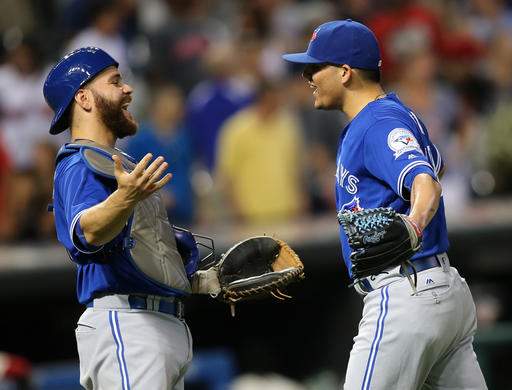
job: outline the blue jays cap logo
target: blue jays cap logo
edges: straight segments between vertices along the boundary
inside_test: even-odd
[[[319,32],[320,28],[320,27],[316,29],[315,29],[312,34],[310,41],[310,42],[314,41],[317,37],[317,33]]]

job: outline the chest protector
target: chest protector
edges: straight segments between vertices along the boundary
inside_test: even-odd
[[[185,271],[182,259],[177,249],[173,228],[168,219],[167,213],[158,191],[137,204],[132,215],[127,222],[129,234],[122,249],[126,251],[134,265],[145,277],[165,288],[165,287],[187,293],[191,291],[190,284]],[[136,164],[132,158],[118,149],[107,147],[88,140],[79,140],[74,143],[66,144],[59,153],[57,161],[65,155],[78,152],[89,169],[101,176],[115,181],[114,168],[114,163],[111,157],[114,153],[122,158],[122,164],[125,171],[131,172]]]

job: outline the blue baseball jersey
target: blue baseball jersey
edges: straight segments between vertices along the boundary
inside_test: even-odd
[[[335,189],[336,193],[337,211],[346,210],[352,211],[380,207],[390,207],[402,214],[408,214],[410,210],[410,193],[413,181],[418,174],[425,173],[437,180],[443,164],[440,154],[435,146],[430,140],[425,126],[409,108],[404,105],[393,92],[382,98],[371,102],[364,107],[343,130],[338,145]],[[443,201],[441,197],[438,210],[424,231],[422,249],[411,259],[414,260],[444,252],[449,248]],[[345,232],[340,226],[340,238],[344,260],[350,274],[351,266],[350,256],[351,252]]]
[[[71,259],[77,266],[77,296],[80,303],[85,304],[91,301],[94,297],[112,293],[123,294],[135,293],[165,296],[173,296],[186,295],[183,291],[170,288],[151,279],[140,271],[134,263],[127,250],[131,246],[130,235],[131,217],[125,227],[113,240],[101,247],[92,246],[86,240],[80,225],[80,216],[88,209],[105,200],[117,187],[116,181],[94,173],[86,164],[77,150],[61,154],[65,147],[59,153],[54,178],[53,206],[54,210],[56,231],[58,240],[64,245]]]

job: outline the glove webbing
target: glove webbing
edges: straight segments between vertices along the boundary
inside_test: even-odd
[[[279,291],[279,287],[286,285],[291,279],[295,279],[297,277],[304,278],[303,268],[298,268],[291,270],[280,279],[263,285],[234,292],[232,291],[225,291],[223,298],[229,302],[232,316],[233,318],[235,315],[235,303],[245,297],[252,296],[262,293],[268,293],[278,299],[283,300],[291,297]],[[281,297],[276,294],[275,292],[281,295]]]
[[[303,275],[303,269],[301,268],[290,270],[290,271],[284,275],[281,279],[264,284],[260,286],[244,289],[246,290],[234,291],[226,291],[224,294],[224,298],[234,303],[243,298],[256,295],[260,293],[266,293],[277,289],[283,285],[287,284],[290,280]]]

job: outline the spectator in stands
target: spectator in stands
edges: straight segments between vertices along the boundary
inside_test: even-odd
[[[128,47],[121,33],[122,25],[127,12],[126,8],[121,0],[95,0],[86,3],[88,11],[90,15],[90,25],[76,35],[69,43],[65,51],[67,53],[77,48],[91,46],[98,47],[109,53],[119,61],[119,67],[125,78],[131,78],[131,72],[128,56]]]
[[[482,127],[486,132],[479,140],[480,153],[485,157],[485,164],[484,169],[488,169],[492,173],[495,187],[495,192],[501,194],[512,194],[512,183],[510,179],[512,172],[512,100],[512,77],[511,73],[512,59],[512,45],[510,37],[510,31],[504,30],[496,33],[489,44],[485,72],[492,82],[493,88],[486,88],[494,90],[494,97],[487,100],[493,103],[483,120]]]
[[[14,169],[26,169],[32,166],[31,158],[33,154],[33,148],[40,141],[61,142],[63,138],[51,139],[47,131],[47,124],[52,117],[41,93],[44,76],[39,63],[40,59],[36,42],[30,38],[26,38],[22,42],[8,51],[6,63],[0,66],[0,137]]]
[[[0,2],[0,31],[3,33],[16,29],[23,34],[30,34],[37,30],[38,24],[38,18],[34,8],[37,6],[30,0],[4,0]],[[5,35],[4,37],[4,45],[5,43]]]
[[[9,236],[10,226],[10,220],[8,217],[8,208],[7,202],[9,191],[8,183],[9,181],[9,174],[11,169],[9,160],[7,152],[2,144],[0,138],[0,242],[6,241]]]
[[[208,171],[214,170],[215,155],[217,144],[218,133],[225,120],[242,108],[248,105],[252,100],[254,92],[251,83],[239,75],[237,62],[232,60],[237,56],[237,49],[232,45],[227,43],[222,45],[215,45],[210,49],[204,59],[204,64],[210,77],[197,85],[192,91],[188,100],[188,108],[187,123],[192,133],[194,148],[200,161]]]
[[[420,116],[427,126],[431,140],[439,147],[446,146],[446,142],[449,137],[451,128],[458,109],[458,98],[451,86],[438,82],[438,63],[436,54],[427,46],[418,46],[411,42],[411,46],[404,46],[400,51],[399,59],[396,63],[398,77],[396,83],[393,87],[404,103],[411,107]],[[444,157],[447,151],[441,150]]]
[[[429,47],[435,53],[439,53],[442,49],[443,42],[442,27],[438,15],[430,8],[426,4],[413,0],[394,0],[387,6],[383,7],[368,20],[367,24],[376,35],[380,44],[382,56],[382,65],[384,74],[387,78],[392,79],[399,74],[396,64],[400,59],[400,53],[404,45],[409,46]]]
[[[54,161],[57,149],[51,142],[41,142],[34,146],[31,159],[34,163],[32,168],[18,169],[11,173],[7,184],[9,189],[6,195],[5,210],[6,227],[1,234],[0,239],[16,242],[27,241],[38,241],[51,239],[55,238],[55,232],[52,214],[48,212],[48,205],[52,200],[52,186]]]
[[[178,85],[187,95],[196,84],[204,79],[206,75],[202,66],[202,58],[206,53],[210,44],[222,42],[233,37],[226,26],[227,20],[218,19],[214,17],[216,10],[212,2],[207,2],[200,0],[189,0],[187,1],[166,1],[165,3],[169,8],[171,15],[171,21],[161,30],[149,34],[150,47],[152,60],[149,67],[149,78],[152,83],[161,82],[172,82]]]
[[[468,13],[465,18],[467,31],[473,36],[486,44],[490,42],[495,38],[496,34],[504,30],[512,30],[512,12],[507,6],[508,1],[502,0],[472,0],[467,2]]]
[[[36,205],[37,180],[37,176],[34,170],[30,168],[16,170],[10,175],[9,186],[9,192],[7,202],[7,208],[8,231],[6,232],[6,240],[15,242],[37,239],[37,230],[38,217],[40,214],[40,204]]]
[[[184,112],[184,103],[182,93],[176,86],[168,84],[154,88],[148,120],[141,124],[138,134],[130,140],[127,146],[127,152],[138,160],[142,159],[149,151],[155,156],[162,156],[169,164],[169,172],[173,173],[173,178],[161,191],[170,218],[177,224],[191,224],[194,214],[194,196],[190,180],[191,172],[191,166],[193,159],[189,133],[183,122]]]
[[[303,169],[301,134],[297,119],[284,109],[282,94],[279,86],[262,82],[254,104],[234,115],[223,127],[221,131],[217,156],[217,179],[226,204],[235,216],[244,221],[253,222],[288,220],[301,214],[306,204],[304,188],[302,179]]]
[[[53,213],[49,212],[47,206],[52,203],[53,193],[53,181],[55,160],[58,149],[55,145],[49,142],[41,142],[35,145],[32,159],[34,163],[34,171],[36,178],[37,189],[34,195],[34,201],[37,205],[37,222],[36,231],[37,239],[44,240],[55,239],[55,230]]]

